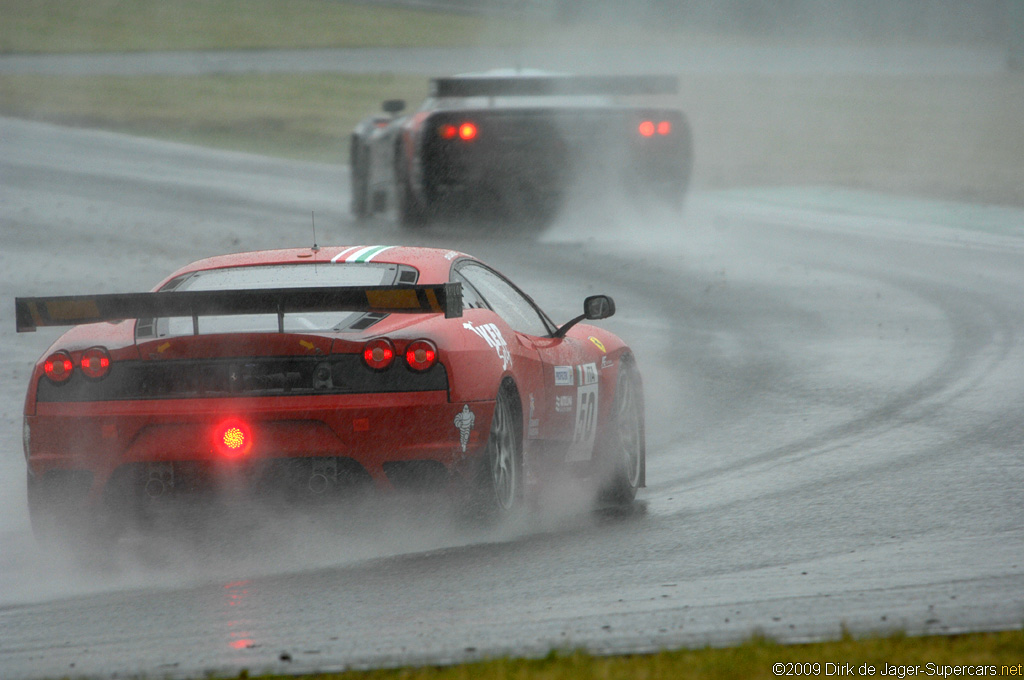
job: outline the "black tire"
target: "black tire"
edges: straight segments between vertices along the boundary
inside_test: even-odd
[[[363,219],[370,216],[370,207],[368,181],[367,153],[365,148],[354,135],[351,140],[350,153],[350,176],[351,196],[350,209],[354,217]]]
[[[499,519],[507,517],[520,510],[523,504],[522,435],[522,422],[517,393],[507,382],[499,391],[492,420],[482,472],[479,481],[480,508],[485,519]]]
[[[627,506],[633,503],[639,488],[645,485],[645,426],[643,392],[639,372],[630,359],[624,358],[621,362],[609,424],[604,432],[600,453],[601,470],[599,502],[606,505]]]
[[[417,199],[412,189],[403,147],[400,143],[396,146],[395,161],[395,198],[397,215],[400,226],[407,228],[415,228],[424,226],[429,222],[427,212]]]

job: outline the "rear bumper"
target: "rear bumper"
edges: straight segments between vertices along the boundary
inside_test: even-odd
[[[118,485],[118,491],[140,494],[194,489],[211,480],[230,480],[232,487],[260,488],[282,482],[310,482],[310,491],[318,494],[316,474],[331,482],[363,480],[382,490],[415,483],[425,476],[452,481],[468,476],[485,445],[495,402],[472,402],[469,406],[475,417],[465,434],[456,424],[465,404],[448,402],[446,391],[426,392],[235,399],[167,400],[38,404],[36,415],[25,417],[29,431],[28,460],[30,483],[43,486],[47,479],[73,479],[89,488],[81,490],[87,505],[99,504]],[[225,430],[240,422],[246,444],[235,451],[223,445]],[[150,483],[156,478],[169,482],[162,490]]]
[[[646,155],[630,149],[622,149],[617,152],[592,150],[556,156],[544,151],[536,154],[498,154],[448,159],[443,163],[428,166],[424,173],[423,198],[431,209],[441,211],[459,211],[475,206],[489,208],[495,205],[532,205],[542,201],[555,210],[571,191],[592,196],[628,196],[641,203],[680,205],[689,181],[688,158],[667,157],[663,154]]]
[[[456,124],[465,119],[475,120],[480,132],[472,141],[426,136],[422,146],[421,189],[425,205],[442,208],[454,202],[461,204],[505,198],[516,200],[559,199],[569,191],[594,189],[598,193],[621,190],[644,201],[679,203],[686,189],[692,165],[692,142],[688,124],[681,112],[672,109],[644,108],[561,107],[529,109],[496,109],[436,112],[425,128],[433,131],[447,123]],[[658,121],[667,126],[665,132],[640,133],[638,123]]]

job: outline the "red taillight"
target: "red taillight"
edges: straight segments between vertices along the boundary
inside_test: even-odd
[[[672,128],[671,121],[664,120],[656,123],[653,121],[647,120],[640,123],[637,128],[640,135],[646,137],[651,137],[655,135],[667,136],[671,134]]]
[[[111,361],[109,354],[103,347],[94,347],[85,351],[82,356],[80,362],[80,366],[83,373],[86,377],[94,379],[99,379],[105,376],[110,369]]]
[[[214,428],[213,437],[215,449],[224,456],[231,457],[236,457],[247,454],[251,450],[253,443],[253,438],[251,430],[247,423],[239,419],[230,419],[220,423]]]
[[[383,370],[388,368],[394,359],[395,351],[393,344],[385,338],[378,338],[367,343],[364,348],[363,353],[364,362],[371,368],[375,370]]]
[[[71,377],[73,369],[73,363],[70,354],[64,351],[59,351],[50,355],[44,362],[43,366],[45,375],[52,381],[56,383],[63,383]]]
[[[437,362],[437,350],[435,345],[430,341],[421,339],[411,342],[407,347],[405,355],[406,361],[409,367],[417,371],[424,371],[432,367]]]
[[[437,129],[438,136],[445,140],[452,140],[458,138],[464,141],[472,141],[478,136],[478,127],[471,121],[465,121],[457,125],[446,123],[440,125]]]

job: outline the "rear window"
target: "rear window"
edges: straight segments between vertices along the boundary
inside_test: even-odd
[[[206,270],[189,273],[168,282],[160,291],[197,291],[321,287],[356,287],[407,284],[415,284],[419,273],[413,268],[403,265],[380,263],[297,263],[284,265],[258,265]],[[284,318],[284,331],[289,332],[309,332],[362,330],[383,316],[359,312],[288,313]],[[247,332],[278,332],[277,314],[249,314],[222,316],[203,316],[198,319],[200,334]],[[142,337],[193,335],[193,323],[191,317],[139,320],[136,334]]]
[[[377,263],[347,263],[343,264],[303,263],[301,264],[244,266],[200,271],[185,275],[168,283],[162,290],[187,290],[192,291],[285,288],[331,286],[361,286],[390,285],[397,282],[400,265]]]

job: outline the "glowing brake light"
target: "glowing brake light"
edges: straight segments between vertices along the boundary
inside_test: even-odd
[[[80,366],[83,373],[87,378],[98,379],[103,378],[109,371],[111,363],[110,357],[107,351],[101,347],[94,347],[85,351],[82,356],[80,362]]]
[[[56,383],[63,383],[71,377],[73,369],[73,363],[70,354],[62,350],[51,354],[44,362],[43,366],[45,375],[52,381]]]
[[[216,450],[223,455],[229,457],[236,457],[247,454],[251,450],[253,443],[251,428],[243,421],[239,419],[230,419],[219,424],[214,428],[213,437]]]
[[[475,123],[471,121],[465,121],[456,125],[449,123],[445,123],[438,126],[437,131],[438,136],[445,140],[453,140],[457,138],[467,142],[474,140],[478,135],[478,129]]]
[[[424,371],[432,367],[437,362],[437,350],[435,345],[431,342],[424,339],[412,341],[407,347],[405,356],[408,366],[414,370],[419,371]]]
[[[655,134],[665,136],[671,134],[672,128],[671,121],[664,120],[656,123],[654,121],[646,120],[638,125],[637,130],[642,137],[653,137]]]
[[[363,353],[363,358],[366,365],[375,370],[386,370],[391,364],[395,355],[395,350],[393,344],[387,338],[378,338],[369,342],[364,346]]]

